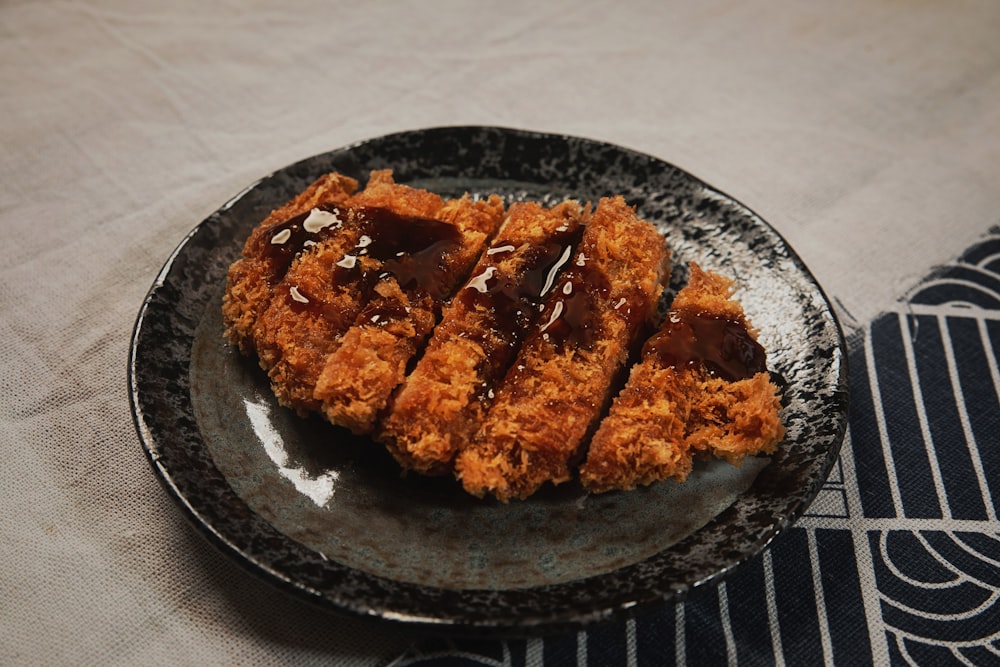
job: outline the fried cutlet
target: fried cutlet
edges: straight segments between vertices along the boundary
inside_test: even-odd
[[[417,365],[406,378],[376,434],[403,467],[427,474],[450,473],[455,453],[464,448],[479,426],[490,404],[493,388],[517,353],[523,335],[538,315],[539,308],[580,239],[585,210],[576,201],[568,201],[547,209],[532,201],[512,204],[499,231],[445,311]]]
[[[313,394],[327,420],[358,433],[370,433],[394,391],[404,379],[408,364],[421,347],[440,316],[441,304],[467,275],[503,219],[505,205],[497,195],[482,200],[474,200],[468,196],[448,202],[421,220],[373,227],[356,253],[358,271],[373,278],[369,300],[323,365]]]
[[[394,183],[391,171],[374,171],[362,192],[352,178],[328,173],[255,228],[229,272],[223,310],[227,338],[245,354],[256,353],[280,403],[301,413],[320,412],[330,421],[383,441],[402,466],[426,474],[454,472],[469,493],[503,500],[528,497],[546,483],[568,481],[584,454],[584,443],[594,433],[578,475],[588,492],[629,489],[667,478],[686,479],[695,456],[717,456],[737,465],[748,455],[773,452],[783,435],[778,391],[767,372],[765,355],[726,278],[691,265],[689,284],[678,293],[660,330],[647,340],[622,392],[610,401],[654,316],[670,262],[663,238],[619,197],[602,199],[594,212],[570,201],[546,210],[537,203],[515,203],[505,219],[501,198],[443,200],[438,194]]]
[[[246,355],[256,352],[253,342],[253,331],[261,314],[270,304],[275,285],[284,275],[300,247],[296,249],[294,244],[274,241],[292,233],[288,220],[324,205],[343,203],[355,192],[358,184],[356,180],[337,173],[330,173],[319,178],[305,190],[283,206],[271,212],[266,219],[253,230],[244,245],[242,256],[231,265],[227,278],[227,286],[223,302],[223,313],[226,337]]]
[[[405,225],[434,216],[445,206],[442,198],[434,193],[395,183],[390,171],[373,171],[365,189],[334,205],[322,205],[290,219],[277,229],[272,241],[293,257],[285,275],[274,287],[272,298],[259,317],[253,331],[253,344],[262,367],[268,372],[274,392],[280,403],[303,414],[320,409],[321,403],[314,395],[316,384],[327,359],[339,346],[344,333],[351,327],[368,300],[373,280],[359,268],[358,254],[377,226]]]
[[[456,457],[456,473],[467,491],[477,496],[493,495],[502,501],[530,496],[546,482],[561,483],[571,478],[571,466],[584,440],[606,405],[611,385],[624,366],[634,337],[654,314],[667,269],[668,255],[663,238],[652,225],[638,218],[622,197],[602,198],[586,226],[580,246],[553,289],[533,329],[529,332],[513,366],[496,389],[494,402],[472,443]]]
[[[628,490],[670,477],[682,482],[691,471],[694,455],[712,454],[738,466],[747,455],[773,452],[785,433],[779,417],[780,405],[778,390],[766,370],[766,355],[738,302],[732,299],[733,283],[729,279],[691,264],[689,283],[678,292],[661,329],[644,344],[641,362],[632,367],[628,382],[611,407],[591,441],[587,458],[580,470],[581,481],[588,491]]]

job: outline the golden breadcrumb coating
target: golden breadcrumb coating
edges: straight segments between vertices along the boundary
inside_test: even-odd
[[[434,259],[432,281],[416,280],[411,286],[392,271],[379,277],[369,302],[362,310],[354,324],[344,335],[337,349],[327,358],[315,388],[314,397],[320,402],[323,414],[333,423],[347,427],[356,433],[367,433],[372,430],[395,389],[404,379],[408,363],[421,347],[438,319],[442,300],[451,294],[459,282],[464,279],[503,218],[504,207],[501,199],[494,195],[485,200],[475,201],[468,196],[448,202],[433,214],[433,218],[449,225],[457,232],[455,242]],[[377,273],[380,268],[373,267],[370,272]]]
[[[645,344],[642,361],[633,367],[626,386],[613,402],[609,412],[592,438],[586,460],[580,469],[580,480],[588,491],[628,490],[669,478],[684,481],[692,469],[693,457],[699,453],[712,454],[738,466],[747,455],[773,452],[783,436],[778,390],[763,367],[763,348],[754,348],[742,335],[755,342],[756,336],[739,303],[731,299],[732,281],[692,264],[689,284],[678,292],[662,330]],[[713,338],[721,331],[741,344],[737,347],[748,361],[744,377],[724,377],[727,369],[713,367],[697,358],[681,358],[686,351],[712,352],[718,340],[694,341],[685,323],[700,317],[707,323],[701,330],[703,340]],[[733,360],[733,372],[737,373],[742,360]]]
[[[622,197],[602,198],[587,225],[579,248],[554,288],[541,315],[525,341],[514,364],[497,389],[494,402],[472,443],[456,457],[456,473],[467,491],[477,496],[493,495],[502,501],[530,496],[546,482],[558,484],[571,479],[571,465],[587,435],[604,408],[613,382],[625,363],[634,337],[655,311],[667,270],[668,254],[663,239],[652,225],[638,218]]]
[[[245,245],[243,257],[231,267],[223,309],[227,335],[244,353],[256,352],[262,368],[268,372],[278,402],[303,414],[324,409],[325,397],[315,393],[328,361],[363,314],[387,299],[408,310],[407,296],[378,273],[387,259],[372,256],[383,235],[395,242],[408,241],[423,249],[418,236],[427,232],[455,236],[455,247],[474,246],[473,251],[434,247],[448,260],[441,266],[434,266],[430,282],[438,286],[443,277],[456,281],[478,254],[481,245],[496,225],[491,218],[502,205],[498,198],[474,203],[468,198],[446,202],[437,194],[395,183],[390,170],[373,171],[364,190],[354,193],[358,182],[338,174],[326,174],[286,205],[273,212],[252,234]],[[411,319],[425,334],[434,324],[434,307],[423,294],[423,304]],[[413,272],[414,262],[396,262],[398,270]],[[398,334],[398,328],[386,316],[382,326]],[[456,231],[464,224],[468,231]],[[448,262],[459,262],[449,269]]]
[[[253,230],[244,245],[242,256],[231,265],[227,278],[227,286],[223,301],[223,315],[227,338],[245,354],[249,355],[255,351],[252,340],[254,328],[260,315],[270,303],[275,283],[284,276],[289,258],[271,253],[271,238],[274,228],[290,218],[325,204],[336,204],[345,202],[357,188],[357,181],[337,173],[331,173],[320,177],[305,190],[285,205],[271,212],[268,217]]]
[[[371,212],[389,211],[404,219],[408,217],[431,218],[444,207],[444,201],[436,194],[395,183],[390,171],[372,171],[365,189],[336,203],[335,218],[319,230],[324,221],[311,228],[317,231],[296,238],[298,251],[281,280],[275,285],[270,302],[260,315],[253,332],[253,343],[262,367],[268,372],[274,392],[280,403],[303,414],[321,409],[322,401],[313,394],[328,357],[340,346],[344,333],[352,326],[368,299],[370,288],[366,281],[359,278],[360,269],[344,263],[371,232],[373,222]],[[293,227],[297,233],[302,233],[307,217]],[[363,260],[362,266],[372,264]]]
[[[313,395],[317,379],[328,355],[339,345],[340,337],[353,322],[362,304],[364,286],[357,281],[336,281],[331,278],[337,271],[337,264],[357,243],[363,232],[363,225],[354,212],[343,211],[337,215],[342,222],[338,233],[303,251],[292,263],[284,277],[276,284],[273,297],[259,318],[255,328],[253,340],[262,368],[268,371],[274,392],[280,403],[303,414],[320,407]]]
[[[580,235],[584,209],[576,201],[567,201],[547,210],[535,202],[512,204],[495,240],[481,256],[470,277],[446,308],[418,364],[406,379],[377,435],[403,467],[427,474],[450,473],[455,453],[464,448],[481,423],[490,402],[492,389],[516,354],[522,335],[538,314],[538,307],[551,287],[560,268],[567,262]]]

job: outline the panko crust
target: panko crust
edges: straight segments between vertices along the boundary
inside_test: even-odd
[[[273,295],[274,285],[282,278],[287,267],[280,266],[269,251],[271,232],[276,226],[293,217],[325,204],[341,204],[347,201],[359,186],[356,180],[338,173],[330,173],[320,177],[292,200],[271,212],[251,233],[244,245],[242,256],[233,263],[228,271],[226,291],[223,300],[223,315],[226,338],[246,355],[254,354],[253,331],[259,317],[269,304]]]
[[[565,201],[547,210],[535,202],[513,203],[494,242],[483,253],[467,281],[445,309],[421,359],[405,381],[377,435],[401,465],[425,474],[445,474],[451,471],[453,457],[467,445],[481,423],[491,401],[490,392],[517,352],[522,332],[535,318],[546,284],[521,288],[535,277],[556,271],[572,250],[585,219],[585,209],[576,201]]]
[[[647,349],[642,361],[633,367],[626,386],[614,400],[609,411],[591,441],[586,461],[580,468],[580,481],[589,492],[628,490],[670,478],[683,482],[691,471],[695,455],[714,455],[738,466],[747,456],[773,453],[785,433],[781,423],[779,390],[767,372],[757,372],[750,377],[731,380],[715,377],[701,365],[687,365],[677,368],[663,364],[663,358]],[[731,298],[733,283],[727,278],[692,264],[689,283],[678,292],[671,307],[672,312],[695,312],[742,323],[751,337],[757,338],[739,303]]]
[[[467,196],[446,203],[434,213],[434,219],[453,225],[460,235],[459,243],[443,257],[437,269],[434,293],[422,288],[404,289],[392,273],[378,280],[371,299],[323,365],[313,395],[321,403],[321,410],[328,420],[360,434],[372,432],[394,391],[404,380],[409,362],[418,352],[440,316],[442,300],[452,293],[459,282],[464,279],[503,218],[504,205],[498,196],[476,201]]]
[[[560,484],[568,480],[582,444],[604,408],[613,382],[625,364],[633,339],[653,316],[666,278],[669,256],[662,237],[651,224],[638,218],[622,197],[602,198],[587,225],[574,261],[561,276],[533,330],[526,339],[512,368],[498,387],[495,400],[473,442],[456,458],[456,472],[467,492],[480,497],[490,494],[502,502],[528,497],[546,483]]]

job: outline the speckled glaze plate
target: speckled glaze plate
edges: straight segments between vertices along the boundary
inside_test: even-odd
[[[648,609],[713,583],[759,552],[796,520],[815,496],[837,456],[846,427],[847,361],[841,330],[822,291],[799,258],[769,225],[741,204],[677,168],[651,156],[592,140],[491,127],[448,127],[406,132],[365,141],[298,162],[267,176],[234,197],[187,235],[166,263],[143,304],[134,330],[129,367],[132,408],[139,435],[153,468],[197,528],[227,554],[281,588],[328,608],[453,633],[489,635],[562,631]],[[749,459],[740,469],[718,461],[698,464],[686,484],[666,482],[632,492],[588,496],[575,482],[548,488],[525,501],[504,505],[467,496],[452,479],[405,476],[380,446],[314,419],[301,419],[276,405],[262,371],[223,342],[220,308],[227,269],[254,225],[324,172],[337,170],[365,182],[370,169],[393,168],[397,181],[449,195],[499,193],[510,201],[527,198],[555,202],[571,196],[585,201],[619,192],[664,233],[676,268],[667,297],[686,281],[686,263],[693,260],[736,279],[739,297],[769,353],[769,365],[785,380],[783,417],[789,434],[774,456]]]

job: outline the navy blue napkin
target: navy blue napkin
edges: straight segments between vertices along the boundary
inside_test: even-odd
[[[1000,665],[1000,309],[1000,228],[996,228],[952,264],[937,268],[889,310],[863,326],[855,326],[848,340],[851,377],[850,433],[837,466],[807,514],[768,549],[717,586],[699,591],[686,601],[631,620],[597,627],[574,635],[510,641],[426,640],[415,645],[393,665],[762,665]]]

